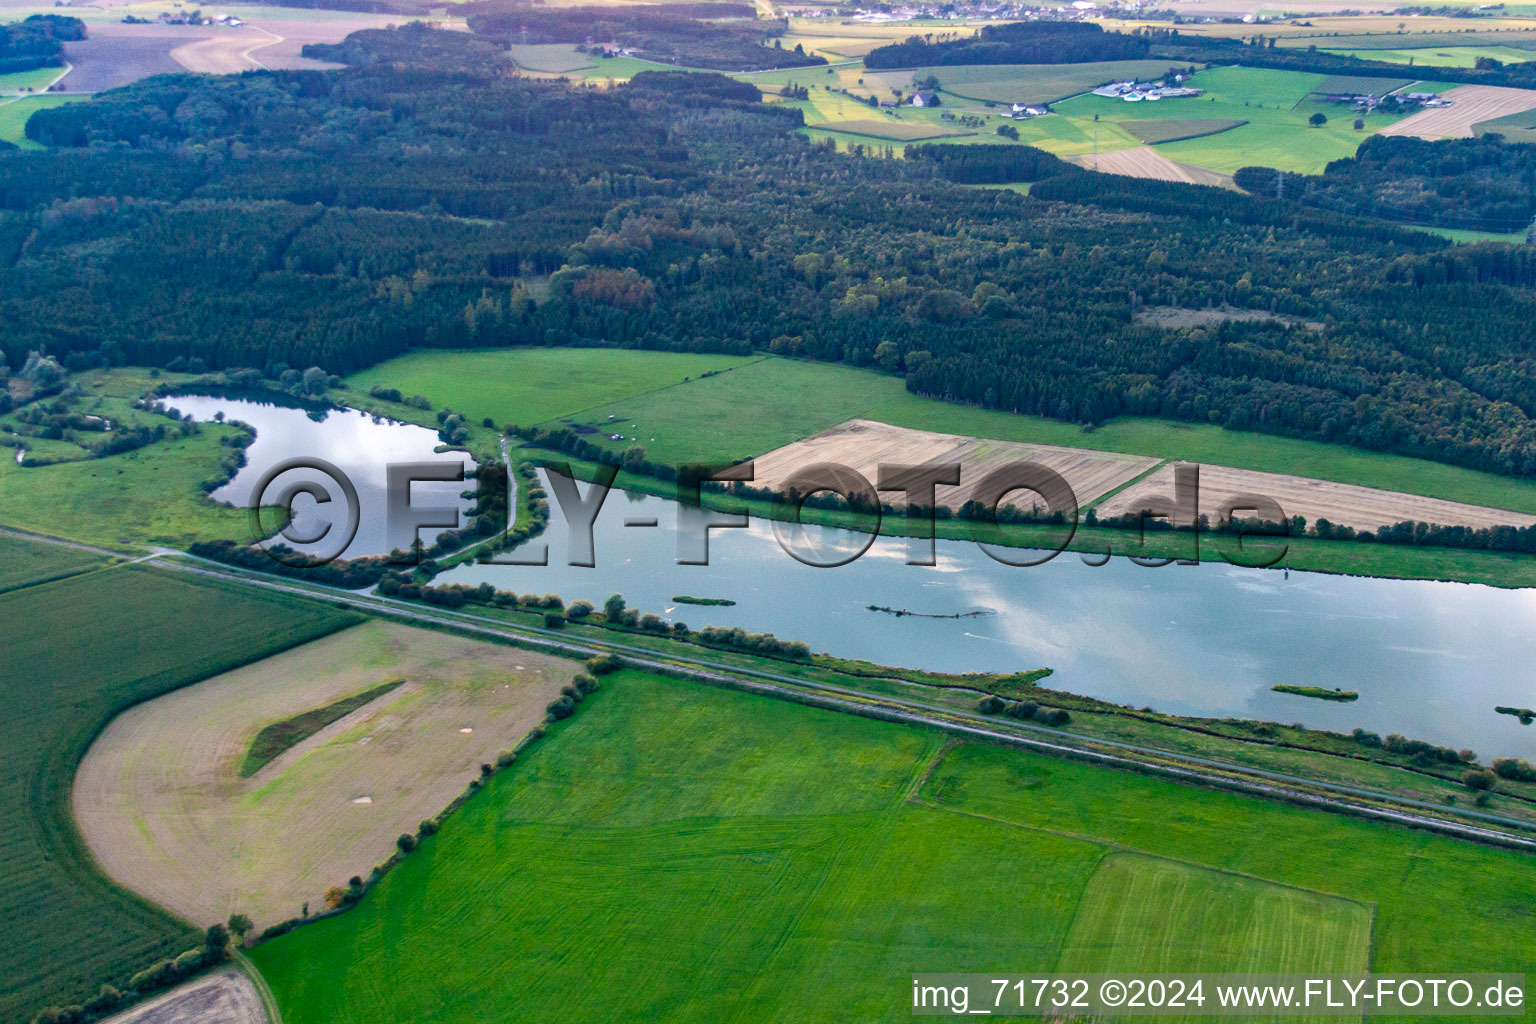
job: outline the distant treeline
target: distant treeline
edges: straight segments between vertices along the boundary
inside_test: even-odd
[[[907,146],[903,153],[907,159],[926,160],[936,165],[947,180],[962,184],[988,184],[1018,182],[1035,182],[1062,174],[1085,173],[1081,169],[1043,150],[1030,146],[984,145],[930,145]]]
[[[44,15],[31,15],[22,21],[0,26],[0,74],[8,74],[46,67],[58,67],[64,65],[62,42],[82,40],[86,35],[85,23],[77,18],[50,14]]]
[[[1354,158],[1332,161],[1322,175],[1284,174],[1270,168],[1244,167],[1235,174],[1236,185],[1253,194],[1274,197],[1283,188],[1285,198],[1325,210],[1402,222],[1510,233],[1528,227],[1536,215],[1536,146],[1503,144],[1499,136],[1431,142],[1411,137],[1375,135],[1364,140]]]
[[[508,44],[611,42],[636,51],[641,58],[689,66],[732,71],[824,65],[826,60],[804,53],[800,45],[791,50],[769,42],[787,31],[787,21],[757,20],[755,8],[745,3],[697,3],[561,8],[515,5],[495,0],[482,0],[462,6],[472,32]],[[734,17],[742,21],[718,21]]]
[[[1061,64],[1146,58],[1150,48],[1149,40],[1140,36],[1106,32],[1096,23],[1042,21],[1013,23],[983,27],[977,37],[937,42],[916,34],[903,42],[873,49],[865,58],[865,66],[871,69],[911,68],[929,66],[1001,64]]]

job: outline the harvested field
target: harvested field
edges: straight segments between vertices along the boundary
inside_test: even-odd
[[[976,134],[968,131],[927,123],[910,123],[892,120],[871,120],[841,121],[808,125],[811,129],[897,141],[914,141],[945,137]]]
[[[369,871],[393,852],[396,837],[447,806],[498,752],[511,747],[542,719],[545,706],[579,669],[575,663],[512,648],[392,624],[368,623],[135,707],[111,723],[90,749],[74,781],[73,806],[84,840],[104,870],[118,882],[198,924],[222,920],[235,910],[250,915],[260,928],[297,914],[306,900],[317,911],[328,888]],[[239,771],[254,735],[269,724],[365,691],[391,678],[405,684],[340,719],[278,756],[248,779]]]
[[[104,1024],[267,1024],[269,1018],[260,995],[252,981],[241,970],[231,967],[198,978],[165,994],[108,1019]]]
[[[170,56],[189,71],[213,74],[231,74],[262,69],[266,66],[252,56],[253,52],[281,41],[281,37],[253,26],[239,32],[226,31],[222,34],[182,45],[171,51]]]
[[[1002,441],[908,429],[856,418],[822,433],[791,444],[756,459],[756,486],[778,489],[793,472],[816,463],[832,462],[853,468],[875,483],[879,464],[961,463],[961,485],[937,488],[936,502],[956,510],[970,498],[975,485],[991,470],[1010,462],[1028,459],[1048,466],[1065,477],[1082,505],[1130,481],[1157,464],[1156,458],[1062,447]],[[1026,504],[1030,502],[1029,492],[1019,492],[1014,498]]]
[[[1091,155],[1087,154],[1067,157],[1072,162],[1089,169],[1096,169],[1102,172],[1155,180],[1222,186],[1230,186],[1231,178],[1211,171],[1176,162],[1149,146],[1142,146]]]
[[[1372,530],[1407,520],[1478,528],[1502,525],[1524,526],[1536,524],[1536,516],[1455,502],[1314,479],[1205,464],[1200,465],[1199,512],[1215,517],[1218,508],[1226,499],[1239,494],[1258,494],[1274,498],[1288,516],[1300,514],[1313,524],[1324,517],[1334,524]],[[1101,518],[1132,512],[1144,507],[1152,494],[1172,497],[1174,466],[1170,464],[1104,502],[1098,509]]]
[[[1413,136],[1430,140],[1445,138],[1469,138],[1474,136],[1474,124],[1536,108],[1536,91],[1504,87],[1469,85],[1455,88],[1442,94],[1443,98],[1453,101],[1453,107],[1426,109],[1380,130],[1379,134]]]

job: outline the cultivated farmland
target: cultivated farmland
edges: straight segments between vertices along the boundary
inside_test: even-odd
[[[1403,521],[1410,521],[1481,528],[1502,525],[1525,526],[1536,524],[1536,516],[1333,482],[1212,465],[1200,465],[1199,511],[1214,518],[1222,503],[1237,495],[1260,495],[1275,498],[1287,515],[1304,515],[1310,524],[1324,518],[1335,524],[1373,530]],[[1107,500],[1099,509],[1099,515],[1110,516],[1135,512],[1146,506],[1151,495],[1173,496],[1174,467],[1170,464]]]
[[[1079,503],[1086,503],[1128,482],[1157,465],[1156,458],[1042,445],[1029,445],[904,429],[866,420],[852,420],[832,429],[757,458],[755,486],[782,489],[786,479],[798,470],[825,461],[853,468],[874,483],[880,464],[959,463],[962,467],[959,487],[942,486],[936,489],[936,503],[956,510],[973,497],[974,487],[992,470],[1012,462],[1027,460],[1042,464],[1063,475],[1076,493]],[[1016,501],[1028,503],[1030,496],[1015,496]]]
[[[112,560],[92,552],[60,545],[31,540],[11,534],[0,532],[0,592],[52,581],[106,566]]]
[[[511,748],[543,717],[545,706],[580,666],[533,652],[402,626],[370,622],[136,707],[115,720],[91,748],[77,773],[72,802],[85,841],[104,870],[117,881],[191,921],[214,921],[242,911],[263,927],[299,914],[302,903],[319,910],[326,890],[368,870],[392,852],[396,838],[447,806],[484,764]],[[397,678],[404,684],[322,729],[245,779],[240,766],[261,727]]]
[[[1074,942],[1093,945],[1102,962],[1155,968],[1161,962],[1258,963],[1340,971],[1359,970],[1372,947],[1367,907],[1377,909],[1371,970],[1413,970],[1444,962],[1460,969],[1532,970],[1536,939],[1498,908],[1536,899],[1525,857],[1417,833],[997,748],[966,746],[942,753],[938,739],[922,731],[624,672],[509,772],[500,774],[352,910],[254,949],[289,1024],[479,1021],[491,1007],[508,1018],[566,1021],[722,1020],[745,1004],[761,1019],[886,1019],[909,1011],[910,993],[892,982],[915,968],[957,972],[1000,961],[1059,965]],[[1120,932],[1125,909],[1113,896],[1125,877],[1150,889],[1173,919],[1144,934]],[[1180,862],[1172,869],[1118,852],[1140,851]],[[1024,870],[1028,885],[988,884]],[[346,968],[360,958],[373,965],[367,974]],[[1169,924],[1200,923],[1175,938]]]
[[[1090,155],[1077,155],[1067,158],[1080,166],[1106,173],[1157,180],[1221,186],[1232,184],[1229,177],[1198,167],[1177,163],[1149,145]]]
[[[864,119],[834,122],[806,126],[812,128],[885,140],[909,142],[972,134],[963,130],[936,124],[902,122],[904,121]]]
[[[0,1020],[25,1019],[48,1003],[65,1004],[91,996],[103,980],[123,985],[131,973],[192,946],[195,936],[184,926],[108,881],[95,866],[70,822],[69,795],[74,769],[97,731],[124,707],[325,634],[357,620],[353,615],[295,598],[201,581],[144,566],[124,566],[0,595],[0,620],[7,625],[7,656],[0,660],[1,740],[7,753],[0,775],[0,857],[6,865],[0,903]]]
[[[1412,136],[1432,140],[1446,138],[1471,138],[1476,124],[1536,108],[1536,91],[1492,86],[1468,85],[1449,90],[1442,94],[1443,98],[1454,102],[1452,107],[1423,110],[1381,130],[1379,134]]]
[[[1211,135],[1241,126],[1248,122],[1241,120],[1206,119],[1171,120],[1160,119],[1128,120],[1122,127],[1126,131],[1149,145]]]
[[[1109,82],[1123,79],[1160,77],[1178,62],[1147,60],[1132,60],[1050,65],[989,65],[926,67],[913,70],[864,72],[865,85],[877,92],[910,88],[913,81],[933,75],[939,79],[942,91],[958,98],[1001,103],[1049,103],[1084,92]]]

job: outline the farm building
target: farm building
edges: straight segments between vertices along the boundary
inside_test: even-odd
[[[929,91],[918,91],[913,94],[910,101],[912,106],[917,107],[929,107],[938,106],[940,102],[937,93]]]
[[[1012,114],[1017,119],[1025,119],[1042,116],[1051,112],[1046,105],[1015,103],[1012,106]]]

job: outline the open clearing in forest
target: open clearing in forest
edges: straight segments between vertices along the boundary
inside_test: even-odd
[[[511,748],[543,717],[545,706],[579,670],[578,664],[531,652],[404,626],[370,622],[133,708],[114,721],[91,747],[76,776],[72,803],[84,840],[104,870],[121,884],[195,922],[212,922],[242,911],[263,927],[299,913],[303,902],[319,910],[326,890],[370,869],[393,852],[396,837],[443,810],[500,750]],[[397,678],[407,682],[292,747],[247,779],[239,773],[253,738],[266,726]]]
[[[235,967],[228,967],[205,975],[160,996],[107,1019],[104,1024],[268,1024],[268,1016],[260,994],[248,976]]]
[[[1406,521],[1485,528],[1500,525],[1525,526],[1536,524],[1536,516],[1348,484],[1213,465],[1199,465],[1199,510],[1215,519],[1221,504],[1236,495],[1262,495],[1275,499],[1287,516],[1303,515],[1311,525],[1324,517],[1334,524],[1372,530]],[[1172,498],[1175,466],[1170,464],[1108,499],[1097,510],[1101,517],[1134,512],[1144,508],[1153,494]]]
[[[858,418],[757,458],[754,486],[782,489],[786,480],[797,471],[818,463],[830,462],[853,468],[874,484],[880,464],[960,463],[961,485],[936,488],[936,503],[957,510],[972,497],[975,486],[992,470],[1009,463],[1026,460],[1045,465],[1067,478],[1081,505],[1123,485],[1158,465],[1155,458],[1091,450],[1018,443],[912,430]],[[1016,503],[1029,504],[1032,495],[1021,491],[1013,497]],[[885,500],[900,501],[900,494],[884,494]]]
[[[1467,85],[1444,92],[1442,97],[1453,102],[1453,107],[1423,110],[1381,130],[1378,134],[1411,136],[1431,140],[1446,138],[1470,138],[1475,134],[1474,126],[1478,123],[1536,108],[1536,90],[1530,90],[1493,86]]]
[[[1339,972],[1420,970],[1432,962],[1464,970],[1536,971],[1536,937],[1519,916],[1536,896],[1527,856],[1394,827],[987,745],[944,747],[940,737],[922,730],[624,670],[507,772],[499,773],[353,909],[252,949],[288,1024],[395,1024],[403,1020],[464,1024],[493,1019],[628,1022],[734,1020],[744,1004],[761,1020],[892,1020],[911,1011],[909,991],[891,983],[918,964],[935,971],[962,971],[1004,962],[1082,971],[1089,953],[1118,970],[1186,969]],[[1126,886],[1147,895],[1150,918],[1127,919]],[[1022,864],[1028,882],[1009,884]]]

